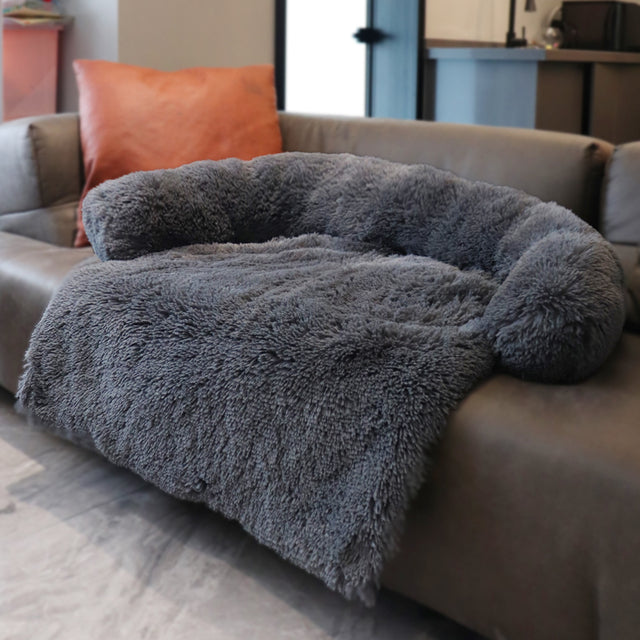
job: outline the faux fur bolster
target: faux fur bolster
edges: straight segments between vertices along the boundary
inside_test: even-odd
[[[382,251],[427,256],[461,269],[484,271],[500,286],[483,320],[502,367],[516,375],[543,380],[569,381],[586,377],[602,363],[618,340],[625,317],[621,268],[610,246],[595,230],[566,209],[509,188],[465,180],[427,165],[405,165],[374,158],[339,155],[288,153],[241,161],[235,159],[199,162],[172,170],[137,173],[104,184],[91,191],[84,203],[85,228],[100,259],[128,259],[184,245],[215,242],[262,242],[278,236],[293,237],[307,233],[319,233],[363,243]]]
[[[145,254],[191,244],[215,242],[262,242],[278,236],[293,237],[306,233],[327,234],[369,244],[382,249],[431,257],[458,267],[480,269],[492,273],[506,273],[531,242],[560,227],[585,232],[591,229],[574,215],[554,204],[547,204],[514,189],[465,180],[428,165],[406,165],[374,158],[349,155],[285,153],[243,161],[234,159],[197,162],[177,169],[136,173],[104,183],[89,193],[84,204],[85,225],[96,254],[102,259],[129,259]],[[535,214],[536,222],[521,233],[519,227]]]

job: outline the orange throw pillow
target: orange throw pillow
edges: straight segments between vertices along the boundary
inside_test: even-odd
[[[273,66],[264,65],[235,68],[194,68],[168,72],[99,60],[75,60],[74,66],[79,92],[80,130],[86,180],[80,201],[75,247],[89,245],[82,223],[82,200],[89,190],[108,179],[114,179],[134,171],[174,168],[198,160],[234,157],[245,159],[283,151],[276,107]]]

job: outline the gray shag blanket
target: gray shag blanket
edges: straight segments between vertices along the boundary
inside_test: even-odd
[[[85,228],[100,259],[74,271],[59,290],[33,334],[18,394],[20,406],[35,422],[93,448],[175,496],[205,504],[240,523],[259,540],[348,597],[372,602],[384,564],[397,545],[408,504],[424,479],[431,454],[451,412],[472,387],[498,367],[519,376],[542,381],[571,382],[588,376],[606,359],[619,337],[625,317],[621,270],[611,249],[599,234],[567,210],[507,188],[469,182],[428,166],[396,164],[372,158],[292,153],[241,161],[200,162],[173,170],[133,174],[93,189],[84,202]]]

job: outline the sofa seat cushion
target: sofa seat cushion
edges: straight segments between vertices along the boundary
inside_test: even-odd
[[[597,375],[579,385],[551,386],[524,382],[508,376],[494,376],[469,395],[451,418],[427,486],[416,499],[409,516],[399,555],[388,566],[382,582],[491,637],[542,640],[546,638],[617,640],[635,639],[640,625],[640,399],[640,337],[626,332],[614,353]]]
[[[17,390],[18,378],[22,371],[23,357],[26,351],[32,331],[42,315],[51,298],[71,268],[93,255],[91,248],[79,249],[60,247],[36,240],[0,231],[0,288],[1,293],[0,318],[0,385],[13,392]]]
[[[76,217],[78,205],[78,200],[72,202],[25,211],[4,214],[0,216],[0,231],[19,235],[64,247],[72,247],[76,229]]]

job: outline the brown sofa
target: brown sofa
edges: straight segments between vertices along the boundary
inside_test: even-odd
[[[412,507],[399,551],[385,571],[384,584],[443,613],[491,638],[515,640],[632,640],[640,637],[640,337],[628,329],[611,358],[593,378],[573,386],[535,384],[497,374],[471,393],[452,416],[430,479]],[[627,276],[629,328],[640,323],[636,294],[640,297],[640,143],[618,147],[587,137],[527,130],[368,119],[346,119],[280,114],[285,150],[355,153],[411,163],[426,162],[468,178],[516,187],[572,209],[614,242]],[[14,393],[31,331],[68,269],[91,255],[91,249],[71,249],[75,210],[82,183],[82,166],[77,115],[68,114],[9,122],[0,126],[0,384]]]

